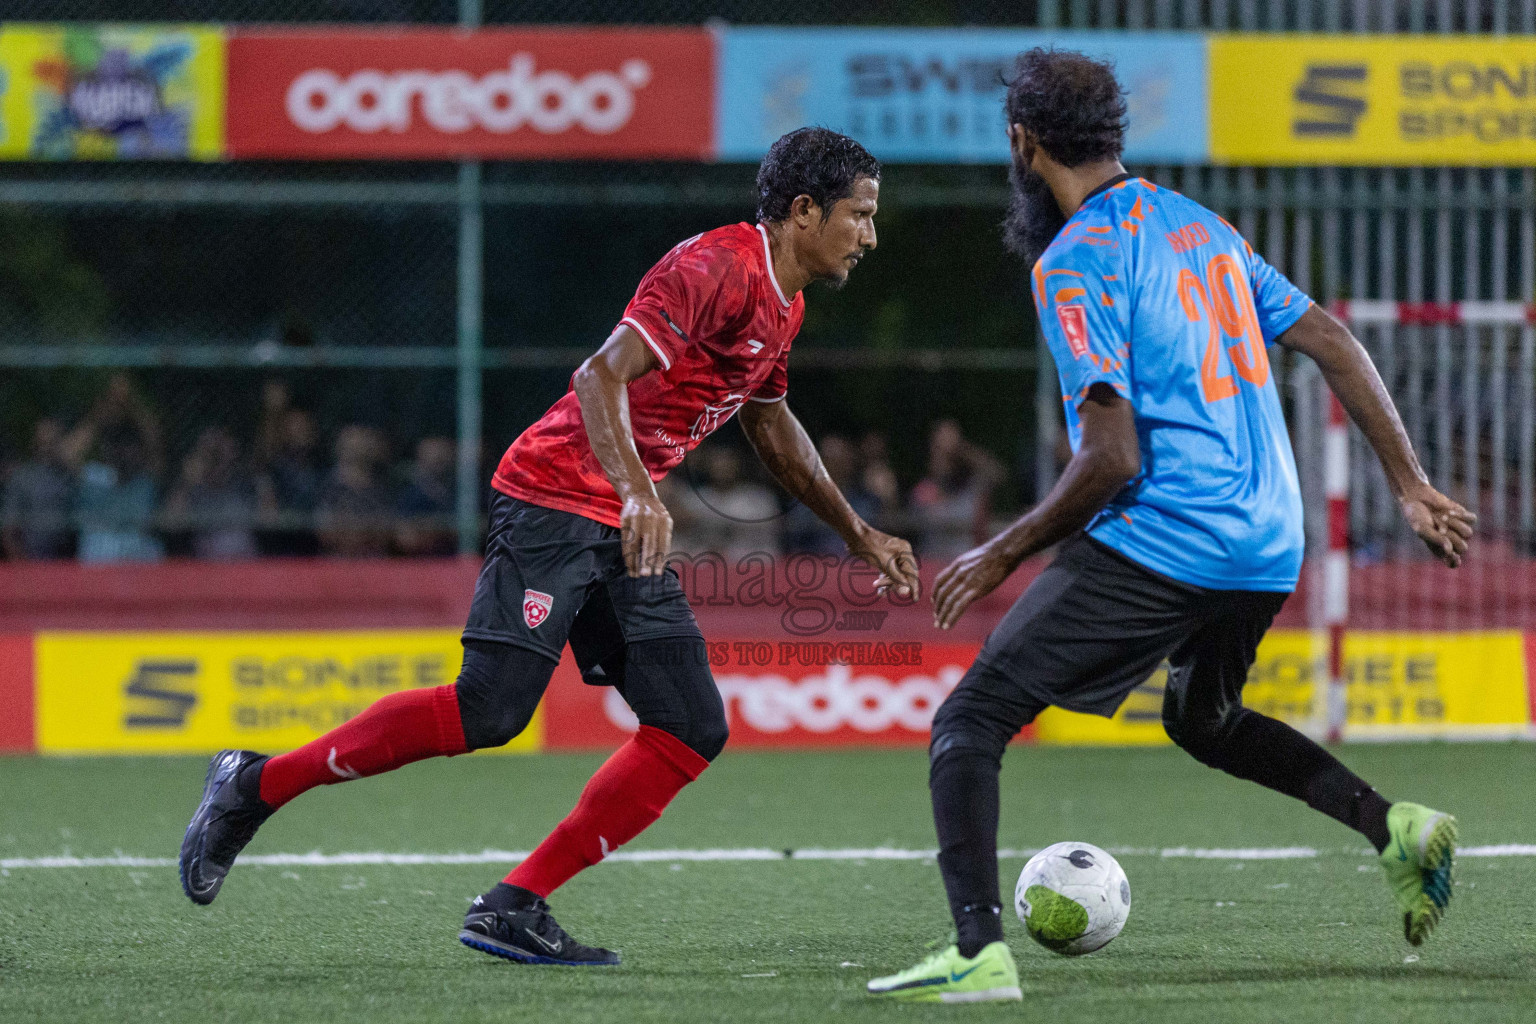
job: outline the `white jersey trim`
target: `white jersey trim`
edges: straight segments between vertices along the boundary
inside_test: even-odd
[[[671,370],[671,360],[661,346],[659,346],[644,327],[632,317],[624,317],[620,323],[632,327],[641,337],[661,362],[663,371]]]
[[[754,396],[749,396],[750,401],[767,404],[783,401],[787,398],[787,392],[773,398],[762,398]]]
[[[767,269],[769,279],[780,303],[783,307],[788,308],[792,305],[791,301],[785,297],[777,281],[767,231],[762,224],[758,223],[756,227],[762,238]]]

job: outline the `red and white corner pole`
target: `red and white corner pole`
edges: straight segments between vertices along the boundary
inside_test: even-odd
[[[1327,550],[1324,557],[1323,590],[1324,621],[1328,632],[1328,651],[1325,699],[1327,741],[1336,743],[1342,738],[1347,712],[1344,665],[1344,644],[1348,614],[1350,565],[1348,545],[1349,501],[1349,457],[1347,420],[1342,406],[1332,392],[1328,390],[1326,427],[1324,433],[1324,475],[1328,520]]]

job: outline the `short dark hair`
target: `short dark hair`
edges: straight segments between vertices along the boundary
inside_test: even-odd
[[[858,178],[868,178],[879,181],[881,165],[860,143],[846,136],[822,127],[805,127],[783,135],[770,148],[760,165],[756,181],[759,199],[757,216],[759,221],[779,221],[788,217],[794,198],[806,194],[820,207],[825,221],[835,203],[850,196]]]
[[[1096,61],[1079,52],[1036,47],[1021,54],[1016,61],[1012,78],[1007,81],[1006,114],[1009,125],[1018,125],[1035,136],[1040,146],[1056,161],[1070,168],[1092,161],[1118,159],[1123,152],[1127,110],[1125,94],[1115,76],[1113,65],[1107,61]]]

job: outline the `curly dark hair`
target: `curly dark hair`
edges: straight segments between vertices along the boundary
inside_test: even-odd
[[[1057,162],[1070,168],[1089,162],[1119,158],[1123,150],[1127,110],[1125,94],[1109,61],[1097,61],[1079,52],[1036,47],[1021,54],[1015,63],[1013,77],[1006,81],[1005,113],[1009,124],[1020,125],[1035,136],[1040,146]]]
[[[851,195],[856,181],[861,178],[880,179],[880,163],[857,141],[823,127],[805,127],[783,135],[772,145],[760,165],[756,181],[759,199],[758,221],[779,221],[788,217],[794,198],[806,194],[821,208],[823,221],[827,218],[836,202]]]

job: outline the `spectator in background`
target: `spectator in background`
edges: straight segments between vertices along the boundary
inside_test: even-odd
[[[877,518],[869,521],[874,525],[889,532],[892,527],[902,525],[897,522],[901,517],[901,504],[900,491],[896,475],[890,464],[888,446],[885,436],[877,431],[868,431],[859,443],[859,454],[862,464],[860,477],[863,489],[879,503]]]
[[[339,430],[335,445],[335,465],[322,486],[316,509],[316,520],[321,549],[325,554],[349,557],[377,557],[389,554],[394,502],[383,471],[387,460],[387,444],[381,432],[374,428],[351,424]]]
[[[191,531],[191,554],[200,559],[234,560],[254,557],[257,552],[253,528],[257,509],[255,482],[242,464],[239,444],[227,430],[216,426],[205,429],[184,461],[180,478],[167,500],[165,511],[167,525]]]
[[[694,531],[701,550],[721,553],[733,566],[745,555],[760,552],[777,555],[779,548],[778,541],[780,510],[773,493],[763,485],[745,478],[740,455],[735,448],[727,445],[716,445],[704,450],[704,480],[696,489],[697,498],[703,506]]]
[[[152,533],[158,497],[158,479],[163,456],[162,433],[159,422],[126,373],[112,375],[105,392],[82,421],[62,441],[64,461],[79,467],[76,509],[79,525],[78,557],[82,562],[151,561],[164,557],[164,547]]]
[[[991,494],[1003,476],[1000,462],[966,440],[954,419],[943,419],[934,424],[930,436],[927,476],[912,491],[909,512],[919,539],[920,553],[943,564],[985,540],[989,534],[990,504]]]
[[[292,407],[285,383],[272,379],[264,388],[262,417],[256,443],[255,460],[259,470],[257,481],[258,506],[265,525],[260,542],[264,554],[301,556],[318,554],[319,547],[314,528],[314,518],[324,477],[319,458],[319,437],[314,418],[308,411]]]
[[[0,540],[6,557],[12,559],[53,559],[69,557],[73,547],[71,520],[75,486],[74,470],[64,459],[64,430],[61,421],[46,417],[35,424],[31,458],[17,466],[7,479],[0,503]]]
[[[454,554],[457,549],[457,534],[453,527],[453,517],[456,507],[455,478],[456,444],[452,439],[444,437],[427,437],[418,442],[407,480],[396,501],[396,510],[401,520],[396,531],[396,546],[402,554],[417,556],[444,556]]]
[[[873,524],[881,519],[883,509],[880,500],[865,487],[860,469],[858,452],[850,442],[841,436],[828,434],[822,437],[817,447],[829,476],[841,491],[855,512],[865,521]],[[784,521],[784,540],[787,551],[840,556],[846,554],[846,543],[802,503],[797,502],[786,515]]]

